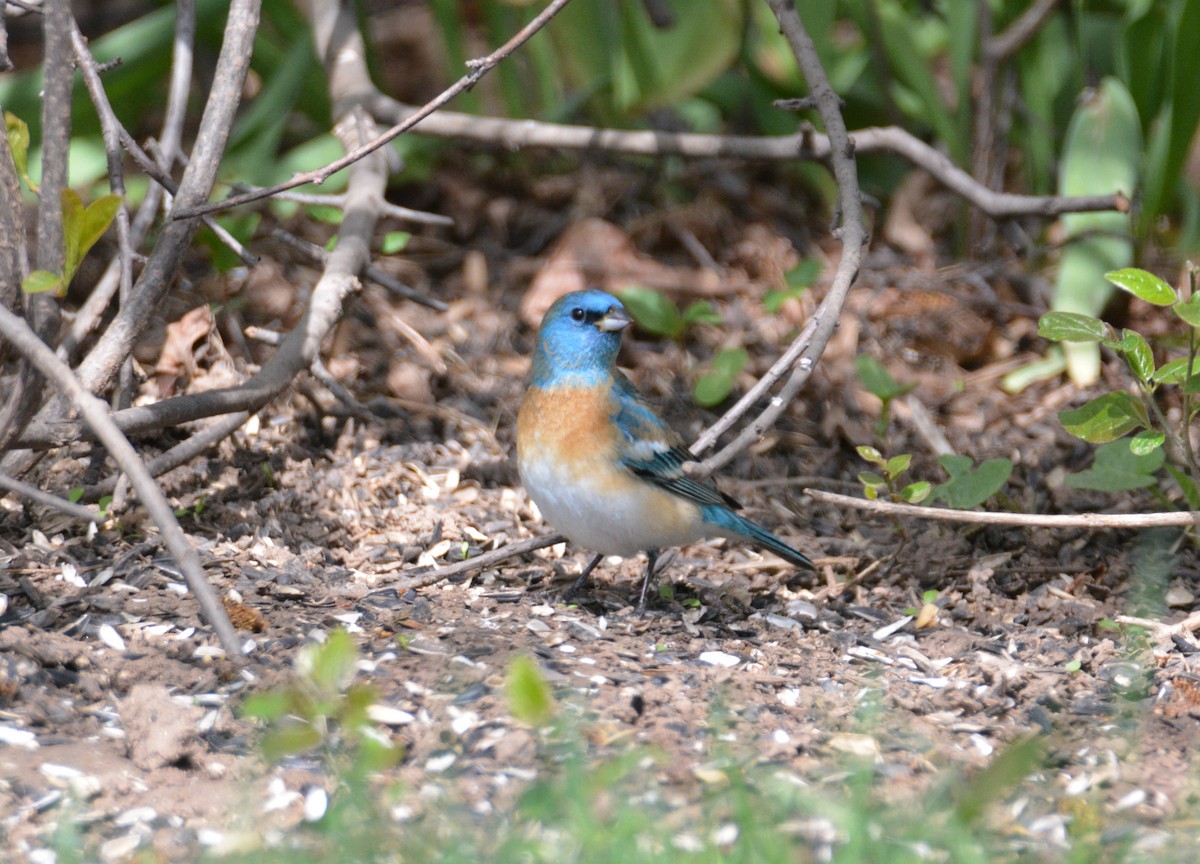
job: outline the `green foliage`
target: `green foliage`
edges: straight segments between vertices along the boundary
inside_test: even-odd
[[[970,457],[953,454],[940,456],[938,460],[951,479],[932,490],[933,498],[943,500],[950,508],[968,510],[982,504],[1001,489],[1011,476],[1013,465],[1011,461],[1003,458],[987,460],[975,467]]]
[[[29,125],[11,112],[7,111],[4,114],[8,144],[17,172],[31,190],[36,193],[39,188],[29,175],[28,170],[28,163],[30,140]]]
[[[912,504],[918,504],[925,500],[932,491],[932,484],[926,481],[919,481],[900,487],[899,477],[909,469],[912,457],[909,453],[886,458],[876,448],[868,446],[859,446],[855,450],[862,459],[878,467],[880,473],[865,471],[858,474],[858,480],[864,484],[864,496],[872,501],[879,498],[881,494],[887,494],[895,501]]]
[[[786,300],[799,297],[816,282],[820,275],[821,265],[818,260],[809,258],[803,260],[784,274],[787,287],[783,289],[772,289],[767,291],[763,299],[764,308],[770,314],[776,314]]]
[[[375,701],[375,694],[369,687],[353,682],[358,655],[357,647],[349,633],[340,628],[331,632],[323,644],[307,644],[297,652],[294,682],[279,690],[251,695],[242,704],[242,715],[263,721],[268,726],[261,743],[265,757],[273,762],[318,749],[334,768],[350,771],[359,782],[370,772],[381,770],[396,763],[404,751],[379,732],[369,719],[367,710]]]
[[[855,358],[856,371],[860,381],[866,389],[882,401],[881,415],[876,427],[876,436],[882,439],[890,421],[891,404],[895,399],[908,393],[917,385],[913,384],[899,384],[879,362],[869,355],[860,355]]]
[[[749,359],[748,352],[743,348],[724,349],[717,353],[708,369],[700,375],[695,384],[693,394],[696,404],[708,408],[714,407],[727,399],[732,392],[737,376],[747,364]]]
[[[1143,270],[1128,268],[1103,274],[1112,284],[1144,301],[1170,311],[1188,332],[1187,355],[1156,364],[1153,348],[1141,333],[1127,328],[1118,336],[1109,325],[1087,314],[1055,312],[1043,316],[1039,322],[1039,334],[1056,341],[1085,342],[1110,349],[1121,358],[1133,381],[1138,395],[1122,390],[1105,393],[1075,409],[1060,412],[1059,419],[1068,432],[1089,442],[1106,446],[1098,448],[1093,468],[1066,478],[1073,487],[1107,491],[1123,491],[1157,486],[1156,475],[1173,453],[1175,464],[1166,466],[1191,506],[1200,503],[1200,471],[1187,439],[1188,429],[1199,412],[1194,396],[1200,393],[1200,361],[1197,336],[1196,269],[1191,268],[1191,289],[1178,292],[1163,280]],[[1163,386],[1177,387],[1182,404],[1182,417],[1178,427],[1172,427],[1157,401]],[[1130,441],[1122,440],[1133,431],[1137,433]]]
[[[509,711],[515,718],[524,723],[535,726],[543,725],[553,719],[555,712],[555,705],[549,685],[535,661],[527,655],[518,655],[509,662],[506,677],[506,694]]]
[[[652,334],[682,341],[690,327],[696,324],[719,324],[723,321],[709,301],[694,301],[683,311],[663,292],[640,286],[632,286],[620,292],[618,296],[640,328]]]
[[[113,194],[105,195],[85,207],[78,193],[71,189],[64,189],[61,194],[63,216],[64,258],[63,272],[57,274],[42,270],[34,270],[22,283],[22,290],[28,293],[54,292],[60,296],[64,295],[71,281],[87,253],[103,235],[117,215],[122,203],[121,197]]]
[[[1062,195],[1110,194],[1120,192],[1132,197],[1141,161],[1141,128],[1135,102],[1120,81],[1112,77],[1104,79],[1091,98],[1079,105],[1069,125],[1062,160],[1059,190]],[[1099,314],[1111,294],[1111,288],[1103,283],[1102,274],[1131,264],[1133,255],[1130,220],[1127,214],[1109,212],[1067,214],[1062,219],[1068,242],[1060,259],[1052,309],[1091,316]],[[1070,377],[1078,386],[1088,386],[1098,380],[1100,364],[1098,346],[1089,342],[1070,341],[1063,348]]]
[[[1131,439],[1121,439],[1104,444],[1097,448],[1092,467],[1084,471],[1068,475],[1064,481],[1073,488],[1111,492],[1119,492],[1155,486],[1158,482],[1157,475],[1167,456],[1160,446],[1142,453],[1134,452]]]

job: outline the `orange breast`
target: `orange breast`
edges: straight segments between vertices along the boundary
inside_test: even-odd
[[[602,388],[558,388],[551,391],[531,388],[518,414],[518,454],[520,459],[547,457],[564,464],[576,464],[602,459],[611,460],[615,450],[617,433],[611,418],[613,410],[611,397]]]

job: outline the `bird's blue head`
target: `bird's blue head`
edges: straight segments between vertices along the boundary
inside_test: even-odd
[[[535,386],[588,386],[601,383],[611,374],[620,347],[621,333],[632,321],[619,300],[606,292],[593,289],[567,294],[552,305],[540,325],[533,362],[533,382]]]

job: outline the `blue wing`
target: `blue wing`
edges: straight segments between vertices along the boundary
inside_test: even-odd
[[[711,478],[699,482],[684,471],[684,464],[696,460],[684,446],[679,435],[657,416],[624,375],[615,372],[614,393],[616,405],[616,422],[622,436],[618,446],[620,463],[635,474],[675,494],[701,504],[740,509],[738,502],[720,491]]]

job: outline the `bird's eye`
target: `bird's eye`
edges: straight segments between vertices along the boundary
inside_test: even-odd
[[[586,317],[586,313],[584,309],[576,306],[570,313],[573,320],[579,322],[585,321]]]

